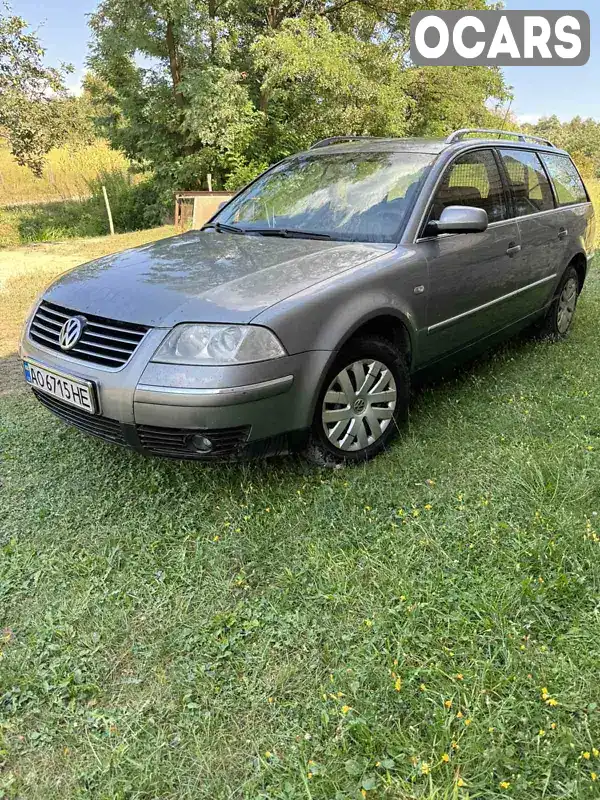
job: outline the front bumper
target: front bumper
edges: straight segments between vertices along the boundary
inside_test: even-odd
[[[132,358],[122,369],[114,370],[104,369],[43,348],[24,337],[21,346],[21,357],[67,375],[94,382],[97,388],[100,415],[92,416],[47,395],[34,393],[47,408],[66,422],[107,441],[131,447],[142,453],[180,458],[211,459],[265,456],[297,449],[303,442],[312,421],[317,390],[331,355],[328,351],[316,351],[253,364],[222,367],[181,366],[148,362],[166,333],[161,328],[150,331]],[[197,434],[203,434],[213,443],[210,452],[198,452],[192,438]]]

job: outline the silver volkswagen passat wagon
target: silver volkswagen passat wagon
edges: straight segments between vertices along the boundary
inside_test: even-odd
[[[364,461],[387,447],[407,415],[410,375],[435,362],[530,325],[558,338],[568,332],[592,254],[594,215],[589,196],[570,155],[542,139],[498,131],[460,130],[445,140],[334,137],[276,164],[230,200],[204,228],[90,262],[60,277],[33,306],[23,331],[21,350],[25,377],[38,400],[60,418],[86,432],[149,454],[203,460],[271,455],[300,449],[320,464]]]

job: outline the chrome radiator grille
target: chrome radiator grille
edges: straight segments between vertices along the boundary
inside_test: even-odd
[[[89,314],[83,314],[42,300],[33,318],[29,330],[29,337],[33,342],[59,353],[63,352],[76,359],[109,368],[118,369],[128,362],[149,329],[139,324],[117,321]],[[81,337],[75,346],[66,352],[62,350],[59,343],[59,336],[62,325],[72,316],[84,317],[86,322]]]

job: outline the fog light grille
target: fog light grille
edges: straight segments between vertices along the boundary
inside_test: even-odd
[[[224,458],[235,456],[243,447],[247,441],[250,430],[248,426],[225,429],[206,430],[169,428],[143,425],[137,425],[136,429],[143,448],[151,453],[168,457],[189,459],[216,458]],[[201,450],[198,446],[201,440],[208,441],[212,445],[211,449]]]

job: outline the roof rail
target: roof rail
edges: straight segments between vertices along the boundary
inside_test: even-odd
[[[556,147],[553,143],[544,138],[531,135],[526,133],[493,129],[466,128],[455,131],[446,139],[446,143],[450,144],[461,140],[469,134],[490,134],[497,135],[499,139],[502,136],[511,136],[516,137],[519,141],[524,142],[528,140],[546,145],[550,147]]]
[[[378,137],[364,136],[346,135],[348,136],[336,136],[323,139],[318,141],[312,145],[309,149],[313,149],[326,146],[333,144],[349,141],[362,140],[372,140]]]

